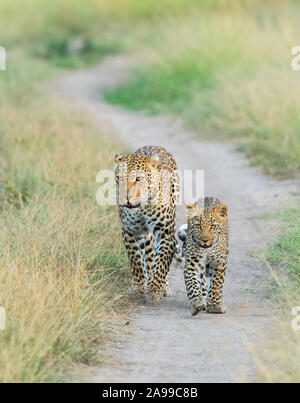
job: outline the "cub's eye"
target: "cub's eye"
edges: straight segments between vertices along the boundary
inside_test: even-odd
[[[136,180],[136,182],[139,182],[143,179],[141,177],[137,177]]]

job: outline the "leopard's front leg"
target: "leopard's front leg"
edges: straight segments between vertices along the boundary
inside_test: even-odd
[[[133,235],[124,230],[123,231],[123,236],[124,242],[126,249],[132,272],[132,281],[133,289],[137,289],[139,291],[143,293],[146,280],[145,257],[145,240],[144,235]]]
[[[147,287],[147,293],[149,298],[155,301],[159,301],[163,295],[167,296],[170,295],[170,290],[168,286],[168,279],[170,266],[174,256],[175,252],[175,234],[174,236],[175,229],[162,228],[154,232],[154,235],[156,243],[156,248],[155,259],[150,279],[149,279]]]
[[[221,261],[213,262],[211,264],[213,270],[210,282],[206,311],[209,313],[221,314],[227,312],[223,304],[223,289],[226,270],[227,264],[227,258],[224,257]]]
[[[207,286],[205,272],[205,262],[199,258],[187,254],[184,272],[184,276],[187,293],[189,299],[191,303],[191,308],[192,316],[194,316],[205,309],[207,293]]]

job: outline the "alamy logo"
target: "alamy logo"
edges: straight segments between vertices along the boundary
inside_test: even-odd
[[[299,331],[300,329],[300,306],[295,306],[294,308],[293,306],[291,313],[294,318],[293,319],[291,324],[294,331]]]
[[[0,46],[0,70],[6,70],[6,50],[5,48]]]
[[[101,170],[97,175],[96,182],[102,183],[96,192],[96,200],[100,206],[111,205],[127,205],[129,202],[132,206],[149,203],[153,205],[158,203],[168,205],[171,201],[171,194],[170,189],[172,185],[172,174],[167,170],[159,171],[153,168],[151,172],[150,178],[148,178],[147,172],[140,170],[127,172],[127,164],[120,164],[119,172],[117,178],[115,178],[115,172],[111,170]],[[181,190],[176,196],[176,204],[181,205],[204,197],[204,170],[198,170],[194,171],[190,170],[177,171]],[[116,187],[116,181],[118,184]]]
[[[299,71],[300,69],[300,46],[294,46],[292,49],[291,54],[295,56],[292,60],[291,65],[292,69],[295,71]]]

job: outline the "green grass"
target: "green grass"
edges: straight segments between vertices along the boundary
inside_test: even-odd
[[[78,40],[70,38],[54,38],[45,42],[32,52],[34,56],[45,60],[57,67],[64,68],[83,68],[89,65],[98,63],[104,57],[108,55],[114,54],[121,50],[121,44],[117,43],[116,40],[110,40],[102,39],[104,40],[81,39]],[[74,50],[71,49],[73,45]]]
[[[135,78],[130,84],[109,92],[106,96],[106,100],[113,104],[120,104],[128,108],[135,110],[145,109],[151,113],[169,113],[180,114],[186,107],[190,100],[191,92],[196,90],[203,91],[212,87],[214,74],[209,65],[199,65],[192,57],[188,57],[184,60],[181,60],[169,66],[159,66],[148,69],[145,71],[137,71],[133,74]]]
[[[276,324],[276,329],[272,328],[272,333],[263,339],[261,349],[254,354],[257,362],[257,372],[258,378],[261,382],[278,383],[299,383],[300,379],[300,369],[299,365],[300,357],[300,332],[292,329],[292,320],[296,318],[292,313],[293,307],[300,306],[300,218],[299,210],[300,206],[299,203],[294,207],[285,209],[276,214],[275,218],[279,219],[280,225],[278,237],[277,241],[266,250],[266,262],[272,272],[275,281],[277,285],[275,294],[284,314],[278,320]]]
[[[278,275],[284,278],[284,283],[292,288],[292,295],[298,296],[300,299],[300,204],[299,206],[281,211],[281,212],[275,216],[281,221],[281,233],[278,238],[278,239],[273,245],[269,247],[266,253],[266,258],[272,265],[276,267]]]
[[[56,67],[65,68],[79,68],[99,62],[104,56],[115,53],[122,49],[127,38],[126,31],[120,36],[118,28],[108,29],[108,24],[102,17],[102,9],[104,5],[91,0],[87,0],[84,4],[79,0],[55,0],[51,1],[45,0],[24,0],[21,7],[17,7],[16,2],[5,0],[0,3],[0,30],[1,46],[5,46],[9,50],[21,49],[27,54],[46,61]]]
[[[119,104],[129,109],[144,110],[150,113],[169,113],[181,116],[188,126],[199,132],[202,137],[216,139],[224,141],[233,138],[239,142],[239,149],[245,152],[253,163],[260,166],[268,174],[281,177],[291,177],[300,170],[300,150],[299,89],[297,75],[290,67],[291,60],[290,51],[300,33],[298,21],[300,14],[300,5],[279,1],[267,3],[253,3],[251,7],[243,7],[240,2],[238,7],[233,7],[220,13],[218,8],[204,12],[199,7],[184,15],[180,20],[171,17],[158,25],[158,31],[151,39],[143,53],[145,63],[134,72],[128,83],[107,93],[106,99],[113,104]]]
[[[231,17],[213,14],[203,15],[197,8],[192,15],[185,16],[180,22],[171,18],[164,24],[160,25],[159,35],[152,37],[145,63],[151,65],[136,70],[127,84],[108,92],[106,98],[109,102],[122,105],[135,110],[144,109],[152,113],[171,113],[183,115],[186,110],[193,107],[194,98],[198,94],[203,94],[203,97],[209,96],[210,92],[216,85],[216,78],[220,72],[225,72],[236,67],[242,63],[244,57],[243,42],[235,37],[243,26],[237,22],[233,27]],[[227,24],[231,30],[225,31]],[[178,42],[174,47],[176,38]],[[222,29],[222,37],[220,33]]]
[[[1,0],[0,5],[0,31],[1,45],[10,50],[20,48],[59,67],[66,68],[80,68],[98,62],[102,57],[134,46],[138,43],[153,36],[153,22],[158,20],[165,16],[173,15],[179,17],[199,1],[197,0],[146,0],[142,2],[135,0],[116,0],[112,1],[100,0],[51,0],[17,0],[13,2],[9,0]],[[75,54],[70,49],[75,41],[82,41],[83,45]],[[210,7],[210,1],[202,1],[204,8]]]

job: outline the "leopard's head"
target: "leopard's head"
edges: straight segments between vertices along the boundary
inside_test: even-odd
[[[119,205],[128,208],[136,208],[146,204],[152,203],[155,204],[155,198],[159,192],[158,193],[159,180],[161,169],[158,157],[156,156],[149,157],[142,154],[133,154],[126,156],[118,152],[115,157],[116,168],[115,171],[115,178],[117,187],[118,201]]]
[[[186,207],[186,211],[188,218],[188,233],[189,231],[193,242],[203,248],[209,248],[215,244],[218,240],[219,236],[222,231],[223,227],[227,220],[228,208],[226,204],[220,204],[213,208],[201,208],[194,204],[188,204]]]

